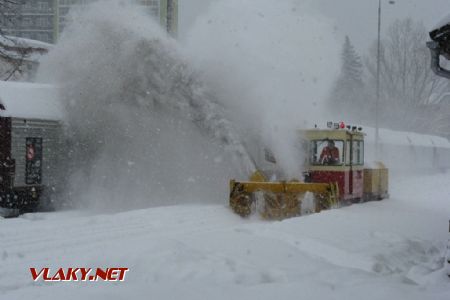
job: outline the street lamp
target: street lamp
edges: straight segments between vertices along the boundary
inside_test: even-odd
[[[381,49],[381,6],[382,2],[383,1],[379,0],[378,13],[378,27],[377,50],[377,66],[376,89],[376,94],[375,117],[375,157],[377,161],[379,158],[379,113],[380,91],[380,71]],[[396,1],[390,0],[387,2],[391,5],[394,5]]]

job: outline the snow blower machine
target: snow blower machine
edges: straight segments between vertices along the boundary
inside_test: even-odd
[[[364,166],[364,134],[361,128],[354,126],[347,126],[343,123],[336,123],[328,122],[328,129],[316,129],[299,131],[299,137],[304,153],[308,154],[304,163],[306,171],[302,182],[296,179],[289,181],[273,181],[268,178],[276,178],[273,171],[276,167],[276,160],[271,151],[265,148],[261,151],[263,159],[256,160],[263,164],[272,163],[273,167],[257,171],[246,181],[230,180],[230,205],[234,212],[245,218],[257,211],[263,218],[272,219],[282,219],[321,211],[342,205],[373,200],[380,200],[388,197],[388,169],[381,163],[376,163],[370,168]]]
[[[447,18],[441,21],[439,25],[429,33],[431,41],[425,43],[431,52],[431,68],[436,75],[449,79],[450,79],[450,71],[445,66],[441,66],[441,56],[445,58],[446,60],[450,60],[450,18]],[[449,238],[447,247],[447,251],[445,259],[445,266],[447,274],[450,278],[450,236]],[[449,234],[450,232],[450,224],[449,226]]]

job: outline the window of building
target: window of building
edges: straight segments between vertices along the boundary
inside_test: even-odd
[[[49,25],[48,19],[45,17],[40,17],[36,19],[36,25],[39,27],[48,27]]]
[[[38,9],[41,11],[48,11],[49,9],[49,7],[48,2],[45,2],[41,1],[39,2],[38,3]]]
[[[39,34],[38,32],[36,36],[37,40],[38,40],[46,42],[48,42],[48,35],[49,34],[45,33],[40,32]]]
[[[23,38],[32,39],[32,34],[27,32],[23,32],[21,35]]]
[[[26,11],[30,11],[32,8],[31,2],[25,2],[22,7],[23,10]]]
[[[32,19],[28,17],[24,17],[22,20],[22,25],[23,27],[27,27],[32,26]]]

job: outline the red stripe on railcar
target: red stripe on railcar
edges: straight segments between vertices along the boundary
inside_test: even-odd
[[[324,183],[337,182],[339,189],[340,195],[340,199],[348,201],[361,199],[363,195],[363,170],[361,169],[350,171],[311,171],[311,181],[318,183]],[[353,178],[353,182],[351,182],[350,177],[351,175]]]

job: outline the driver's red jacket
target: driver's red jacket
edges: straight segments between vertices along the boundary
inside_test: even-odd
[[[327,146],[325,148],[324,147],[320,156],[320,162],[323,163],[329,163],[333,162],[334,163],[339,162],[339,150],[337,147],[333,147],[331,148]]]

